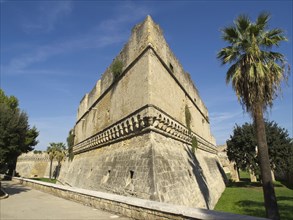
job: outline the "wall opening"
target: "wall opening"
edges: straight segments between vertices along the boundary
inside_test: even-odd
[[[126,186],[133,185],[134,172],[135,171],[131,170],[130,169],[129,174],[126,180]]]
[[[174,68],[172,64],[170,63],[169,62],[169,67],[172,73],[174,73]]]
[[[130,170],[130,178],[133,179],[134,173],[134,171]]]

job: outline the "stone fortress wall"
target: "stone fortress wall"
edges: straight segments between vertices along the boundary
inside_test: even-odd
[[[118,194],[188,206],[212,209],[219,198],[225,187],[225,176],[218,158],[215,146],[215,140],[211,134],[207,110],[189,76],[184,70],[169,48],[158,25],[148,16],[145,21],[133,28],[131,37],[120,53],[114,60],[120,60],[124,63],[123,73],[115,80],[111,71],[111,65],[97,82],[92,91],[84,96],[78,109],[77,120],[74,130],[75,135],[74,144],[74,159],[64,164],[59,177],[60,182],[73,186],[92,190],[112,192]],[[186,127],[185,110],[186,105],[191,113],[191,134]],[[192,135],[198,138],[198,148],[193,155],[191,148]]]
[[[238,171],[236,170],[236,166],[235,162],[233,162],[229,161],[227,154],[227,144],[223,144],[225,145],[221,145],[217,146],[218,154],[219,159],[220,159],[222,165],[225,173],[229,175],[231,180],[237,182],[240,180],[239,177]]]
[[[16,168],[16,172],[19,176],[24,177],[30,178],[39,177],[49,177],[50,169],[50,162],[48,154],[44,152],[40,154],[38,153],[36,154],[32,152],[29,152],[18,157],[17,162]],[[52,164],[52,171],[53,173],[55,169],[56,170],[58,163],[55,159]]]
[[[185,124],[185,117],[184,110],[186,103],[194,116],[191,125],[192,130],[206,139],[215,144],[215,140],[211,134],[208,117],[208,112],[198,93],[198,92],[190,78],[190,75],[184,71],[181,65],[174,55],[163,37],[160,27],[149,18],[143,23],[138,25],[133,28],[131,37],[120,53],[114,60],[123,60],[125,77],[116,84],[114,89],[112,89],[113,81],[113,75],[111,71],[111,64],[109,67],[98,81],[90,93],[86,94],[81,101],[78,109],[77,120],[75,131],[76,138],[75,143],[78,143],[117,121],[139,108],[147,104],[153,104],[161,108],[166,112],[173,116],[183,124]]]

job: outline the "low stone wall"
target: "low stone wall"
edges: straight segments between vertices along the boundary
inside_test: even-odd
[[[153,219],[168,220],[172,219],[176,220],[187,219],[199,219],[246,220],[264,220],[264,218],[260,218],[249,216],[239,215],[202,209],[193,208],[165,203],[135,198],[100,192],[65,186],[53,184],[31,180],[22,178],[14,177],[13,180],[19,183],[44,192],[52,194],[56,196],[71,200],[103,210],[122,215],[134,219]]]

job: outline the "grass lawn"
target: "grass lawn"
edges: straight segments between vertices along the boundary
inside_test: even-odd
[[[240,176],[246,178],[241,178],[241,181],[237,183],[230,183],[222,195],[215,208],[215,210],[219,211],[223,211],[233,213],[248,215],[260,217],[265,217],[265,212],[263,194],[262,187],[259,182],[255,183],[251,183],[247,177],[249,177],[249,174],[243,175],[240,172]],[[276,181],[275,184],[275,190],[277,198],[279,209],[280,214],[282,220],[286,220],[293,219],[293,190],[288,188],[281,183]]]
[[[29,179],[40,181],[51,183],[54,183],[55,184],[57,180],[56,179],[42,178],[31,178]]]

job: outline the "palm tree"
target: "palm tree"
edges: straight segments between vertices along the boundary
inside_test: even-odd
[[[57,170],[55,178],[57,178],[59,175],[61,168],[61,161],[63,161],[63,159],[64,159],[66,155],[65,150],[65,146],[64,144],[64,149],[62,151],[58,151],[57,150],[56,155],[55,157],[58,163]]]
[[[273,46],[279,46],[280,42],[287,40],[284,34],[283,30],[277,28],[268,30],[268,24],[270,17],[270,13],[261,13],[255,22],[251,22],[250,18],[245,15],[241,15],[234,21],[234,25],[226,27],[222,30],[222,37],[224,41],[228,42],[229,46],[221,49],[218,53],[218,59],[222,61],[222,64],[231,64],[226,75],[226,83],[231,82],[232,87],[235,91],[239,101],[244,109],[249,113],[253,119],[256,132],[258,148],[258,152],[264,196],[266,212],[267,217],[273,219],[279,219],[279,215],[277,203],[272,180],[265,129],[264,118],[264,114],[268,107],[272,107],[273,101],[278,95],[281,89],[281,82],[288,79],[289,71],[289,67],[286,62],[285,57],[280,53],[271,51]]]
[[[47,147],[47,152],[49,156],[50,162],[50,172],[49,177],[51,180],[52,176],[52,164],[55,157],[58,161],[58,169],[60,166],[60,164],[63,159],[61,155],[64,153],[65,149],[65,144],[63,143],[50,143],[50,145],[51,146]]]

